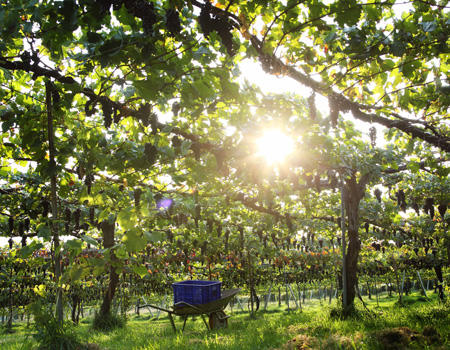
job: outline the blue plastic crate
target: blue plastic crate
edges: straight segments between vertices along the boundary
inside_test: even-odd
[[[221,282],[219,281],[186,280],[188,281],[183,281],[171,284],[173,288],[174,294],[174,302],[175,304],[181,301],[194,305],[203,304],[216,300],[221,298]]]

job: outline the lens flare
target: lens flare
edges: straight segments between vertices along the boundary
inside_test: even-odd
[[[293,152],[294,148],[294,143],[292,139],[288,136],[278,130],[271,130],[264,132],[261,138],[258,139],[256,143],[257,149],[257,155],[261,157],[265,158],[266,162],[270,164],[282,162],[289,154]]]
[[[168,209],[173,205],[173,201],[172,199],[164,198],[157,202],[157,209],[162,211]]]

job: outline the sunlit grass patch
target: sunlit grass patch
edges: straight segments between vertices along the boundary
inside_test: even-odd
[[[285,307],[272,307],[269,312],[258,312],[255,318],[250,318],[246,312],[235,312],[229,320],[229,328],[207,331],[201,317],[189,318],[184,333],[181,332],[182,320],[176,318],[175,322],[179,330],[175,335],[167,317],[162,315],[158,320],[148,315],[130,316],[124,328],[105,333],[92,330],[91,323],[83,320],[76,330],[82,340],[87,343],[96,344],[103,350],[182,350],[186,349],[211,350],[253,350],[258,349],[267,350],[299,348],[299,344],[306,349],[360,349],[374,350],[383,348],[378,335],[391,332],[400,327],[408,327],[418,339],[407,338],[407,345],[413,348],[444,349],[450,347],[450,330],[449,307],[438,303],[435,295],[430,295],[430,301],[422,301],[418,293],[406,298],[411,301],[407,306],[398,306],[395,297],[390,298],[385,295],[379,296],[378,307],[375,298],[365,301],[373,313],[361,311],[358,316],[344,320],[329,318],[330,311],[337,304],[317,303],[308,305],[302,312],[298,310],[286,311]],[[32,349],[31,330],[21,324],[15,327],[16,333],[0,336],[0,348],[7,350],[21,350]],[[363,310],[359,302],[358,309]]]

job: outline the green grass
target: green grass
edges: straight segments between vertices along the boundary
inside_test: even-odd
[[[76,330],[83,342],[96,343],[103,349],[113,350],[118,349],[140,349],[151,350],[156,349],[240,349],[294,349],[297,343],[298,348],[325,349],[389,349],[379,343],[380,333],[383,329],[397,327],[408,327],[412,330],[420,333],[428,326],[433,326],[440,336],[440,340],[428,345],[422,336],[419,340],[408,343],[405,349],[450,349],[450,307],[438,303],[435,295],[431,295],[431,301],[427,301],[417,294],[405,298],[405,307],[400,307],[396,304],[397,298],[384,296],[380,298],[378,307],[375,298],[370,301],[365,299],[373,313],[364,312],[361,304],[357,302],[358,309],[361,310],[359,316],[343,321],[329,317],[331,307],[335,307],[334,302],[330,307],[326,301],[321,305],[317,302],[308,304],[302,311],[287,312],[283,309],[272,307],[269,312],[258,312],[255,319],[250,319],[247,313],[237,312],[229,320],[229,328],[208,332],[200,317],[187,322],[185,332],[174,334],[166,317],[154,320],[147,315],[130,317],[125,327],[108,333],[94,332],[91,328],[90,319],[85,319]],[[20,324],[14,328],[15,334],[0,334],[0,349],[7,350],[32,349],[35,345],[32,340],[31,331]],[[177,326],[181,329],[182,323],[181,319],[175,319]],[[390,349],[401,349],[401,345],[395,345]],[[291,339],[291,346],[286,345]]]

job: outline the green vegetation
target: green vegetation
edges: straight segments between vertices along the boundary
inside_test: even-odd
[[[362,348],[385,342],[384,348],[408,347],[411,342],[422,348],[449,345],[439,322],[448,325],[447,310],[428,300],[425,291],[433,287],[444,305],[450,290],[450,160],[449,8],[447,0],[391,0],[387,1],[327,0],[0,0],[0,314],[4,328],[2,342],[38,341],[41,348],[82,348],[79,338],[107,348],[155,347],[215,347],[254,348],[256,343],[268,348],[343,347]],[[239,314],[228,330],[209,333],[190,327],[184,335],[171,336],[166,323],[131,318],[126,326],[123,319],[137,303],[155,300],[166,306],[172,304],[172,282],[190,279],[220,280],[224,289],[239,288],[249,298],[254,322]],[[331,310],[306,308],[304,314],[262,313],[258,310],[263,292],[281,285],[294,296],[316,289],[340,300]],[[397,304],[377,315],[358,309],[359,288],[368,290],[376,314],[387,305],[370,291],[381,284]],[[32,340],[31,331],[16,326],[17,314],[32,323],[36,330]],[[424,291],[424,300],[416,302],[407,295],[415,286]],[[95,320],[84,320],[85,307],[95,308]],[[32,314],[30,306],[39,300],[43,306]],[[263,76],[268,80],[257,85],[251,82]],[[227,319],[215,313],[217,324]],[[253,76],[245,67],[255,67]]]
[[[52,350],[56,349],[65,350],[73,350],[78,348],[81,346],[81,342],[75,332],[73,324],[69,321],[59,322],[58,321],[50,308],[46,305],[44,305],[40,302],[34,302],[30,307],[34,319],[33,328],[33,338],[38,342],[38,350]]]
[[[94,330],[101,331],[109,331],[118,328],[123,328],[126,322],[125,318],[118,315],[111,313],[111,312],[105,315],[104,315],[97,313],[95,313],[92,323],[92,327]]]
[[[450,307],[438,303],[438,296],[433,294],[430,301],[425,301],[418,293],[405,297],[404,301],[407,307],[396,306],[396,298],[385,295],[380,296],[378,308],[375,300],[365,300],[372,312],[363,311],[361,304],[357,302],[358,316],[345,320],[329,318],[330,311],[335,305],[329,306],[327,302],[321,305],[317,301],[302,312],[296,310],[288,312],[282,308],[273,308],[265,312],[257,314],[256,319],[250,319],[247,313],[237,312],[231,318],[227,329],[208,331],[199,317],[194,321],[189,319],[184,333],[173,333],[167,318],[153,320],[147,315],[130,317],[125,327],[107,333],[93,332],[91,328],[91,320],[85,318],[77,328],[77,335],[95,349],[92,344],[97,344],[100,349],[116,350],[127,349],[228,349],[232,350],[275,349],[289,349],[289,344],[302,343],[305,349],[383,349],[383,343],[388,339],[393,344],[384,344],[384,348],[401,349],[407,333],[413,335],[414,341],[408,340],[408,349],[446,349],[450,344]],[[32,349],[31,331],[23,326],[17,326],[15,334],[3,336],[1,342],[2,350]]]

